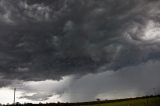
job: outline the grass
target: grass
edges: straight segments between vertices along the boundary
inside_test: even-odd
[[[124,100],[126,99],[123,100],[110,102],[111,103],[107,103],[107,101],[104,103],[95,104],[85,105],[81,105],[84,106],[160,106],[160,97],[149,97],[145,98],[140,98],[134,99],[130,99],[126,100],[128,99]]]

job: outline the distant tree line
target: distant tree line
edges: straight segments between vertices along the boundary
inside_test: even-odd
[[[12,104],[2,105],[5,106],[73,106],[88,105],[93,105],[107,103],[119,102],[124,101],[134,100],[141,99],[145,99],[153,97],[157,97],[160,98],[160,95],[156,95],[156,96],[151,95],[151,96],[138,97],[134,98],[119,99],[113,100],[103,100],[97,99],[97,101],[86,102],[74,103],[59,103],[61,102],[55,103],[48,103],[42,104],[44,103],[35,104],[29,103],[21,104],[17,102],[16,104]],[[1,104],[0,106],[2,106]]]

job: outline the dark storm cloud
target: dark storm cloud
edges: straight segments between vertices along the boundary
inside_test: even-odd
[[[144,27],[149,20],[153,20],[157,22],[158,13],[160,1],[144,0],[139,1],[135,0],[42,0],[13,0],[15,1],[7,0],[0,0],[0,72],[4,79],[37,80],[54,79],[59,80],[63,76],[72,74],[81,75],[88,73],[92,73],[105,69],[118,69],[130,65],[135,65],[143,61],[145,61],[158,55],[160,51],[156,49],[146,45],[143,42],[139,37]],[[137,31],[131,30],[137,27]],[[125,36],[126,34],[129,38]]]

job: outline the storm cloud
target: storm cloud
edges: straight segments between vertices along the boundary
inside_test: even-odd
[[[70,75],[81,76],[90,73],[96,73],[108,70],[119,70],[124,67],[136,65],[151,59],[159,60],[160,48],[159,50],[160,41],[159,32],[160,34],[159,13],[160,2],[157,0],[139,0],[141,1],[133,0],[13,0],[15,1],[7,0],[0,0],[0,79],[12,80],[35,81],[40,81],[50,79],[59,80],[64,76]],[[0,84],[1,87],[5,84]]]
[[[148,95],[152,95],[159,94],[160,92],[159,76],[160,74],[159,67],[160,69],[160,62],[151,60],[150,61],[134,66],[129,66],[121,69],[117,71],[107,71],[94,74],[89,74],[85,75],[78,79],[76,79],[72,76],[63,77],[63,79],[59,81],[47,80],[43,81],[39,81],[15,82],[9,86],[7,87],[11,89],[12,91],[13,87],[17,87],[17,101],[22,101],[22,103],[27,100],[31,100],[29,101],[38,103],[41,102],[47,103],[45,102],[76,102],[93,101],[99,98],[102,100],[111,99],[115,99],[132,97]],[[3,96],[0,95],[0,98],[3,99]],[[9,95],[9,94],[5,96],[7,96],[6,99]],[[12,103],[12,99],[11,97],[11,101]],[[23,92],[20,94],[18,93]]]

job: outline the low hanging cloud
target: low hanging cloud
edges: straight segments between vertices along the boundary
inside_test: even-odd
[[[58,101],[63,102],[76,102],[93,101],[99,98],[102,100],[111,99],[115,99],[132,97],[148,95],[152,95],[159,94],[160,92],[159,76],[160,74],[159,67],[160,69],[160,62],[158,61],[150,60],[150,61],[142,63],[136,66],[129,66],[121,69],[117,71],[107,71],[96,74],[88,74],[78,79],[75,79],[74,76],[64,77],[63,80],[59,81],[48,80],[44,81],[31,81],[15,83],[9,86],[9,88],[12,87],[17,87],[17,92],[24,92],[20,95],[17,95],[17,101],[23,101],[20,99],[26,99],[39,102],[54,102]]]
[[[71,101],[75,102],[79,101],[80,102],[97,100],[95,99],[99,98],[104,100],[106,99],[110,99],[125,98],[138,96],[151,95],[159,94],[160,92],[159,76],[160,74],[159,68],[160,62],[158,61],[147,61],[149,62],[142,63],[136,66],[131,66],[123,68],[117,71],[108,71],[97,74],[90,74],[86,75],[80,79],[76,80],[75,82],[71,83],[70,88],[69,90],[65,92],[65,93],[62,97],[66,98],[66,101]]]
[[[70,88],[71,87],[69,87],[71,83],[72,83],[74,78],[72,77],[74,76],[66,76],[68,77],[63,77],[63,79],[59,81],[52,80],[36,81],[25,81],[27,82],[20,81],[16,81],[9,85],[7,88],[11,89],[16,88],[16,89],[18,93],[20,92],[21,94],[17,96],[18,101],[22,101],[24,98],[25,100],[38,101],[45,102],[46,101],[53,97],[55,97],[57,98],[54,98],[54,102],[55,100],[56,99],[58,100],[61,96],[62,95],[63,95],[65,91],[66,93],[66,90]]]
[[[84,74],[101,72],[105,70],[118,70],[125,67],[135,65],[153,59],[159,60],[160,49],[159,48],[159,40],[153,41],[159,37],[159,23],[159,8],[160,2],[157,0],[143,0],[139,1],[135,0],[103,0],[99,1],[95,0],[46,0],[16,0],[12,1],[8,0],[0,0],[0,75],[0,79],[12,80],[35,81],[40,81],[48,79],[60,80],[63,76],[72,75],[80,76]],[[157,34],[150,38],[149,35],[154,33],[155,28]],[[147,33],[147,27],[150,27],[154,30]]]

